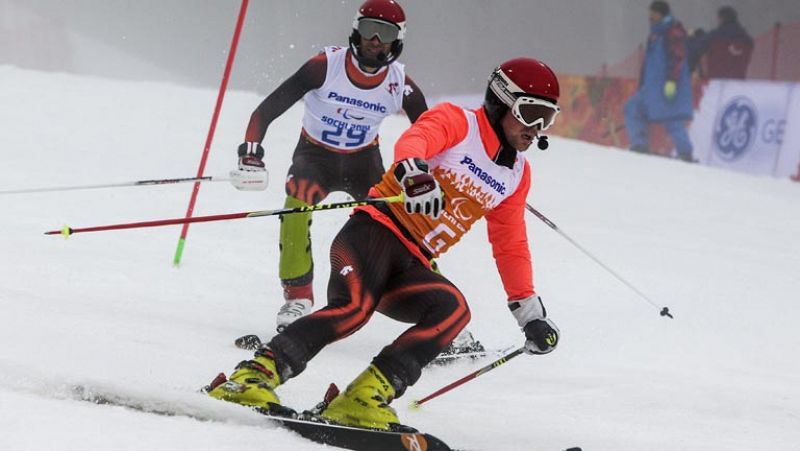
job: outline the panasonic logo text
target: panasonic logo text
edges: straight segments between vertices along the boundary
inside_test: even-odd
[[[506,191],[506,187],[504,183],[495,179],[489,174],[475,164],[469,156],[465,156],[459,163],[468,167],[469,171],[476,175],[477,177],[491,188],[500,194],[505,195]]]
[[[343,103],[368,110],[383,113],[387,113],[387,107],[378,102],[379,103],[364,101],[364,100],[346,96],[340,96],[336,91],[331,91],[328,96],[328,99],[333,99],[337,102]]]

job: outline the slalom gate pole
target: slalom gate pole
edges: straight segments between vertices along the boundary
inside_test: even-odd
[[[234,60],[248,4],[248,0],[242,0],[241,5],[225,67],[209,129],[197,173],[198,178],[202,177],[203,175],[221,108],[224,98],[227,86]],[[176,267],[180,264],[190,222],[184,222],[174,256],[173,263]],[[185,217],[188,219],[192,216],[199,191],[200,186],[200,182],[195,182]]]
[[[419,400],[412,401],[411,406],[413,408],[419,407],[424,403],[449,391],[494,369],[500,366],[515,357],[524,353],[524,347],[515,350],[484,367],[446,386]]]
[[[361,201],[355,201],[316,205],[269,210],[252,211],[224,214],[148,221],[87,227],[83,228],[73,228],[66,226],[59,230],[46,231],[44,235],[61,235],[68,237],[76,233],[92,232],[116,230],[153,227],[200,222],[208,222],[268,216],[277,216],[287,214],[304,213],[329,210],[352,208],[369,205],[384,203],[399,202],[403,199],[402,194],[392,197],[369,199]]]
[[[218,176],[204,176],[202,177],[172,178],[164,179],[141,180],[137,181],[101,184],[38,188],[11,190],[0,191],[0,195],[54,192],[97,189],[123,187],[145,186],[175,184],[191,182],[213,182],[230,181],[230,178]]]
[[[529,204],[526,204],[526,209],[569,242],[587,256],[607,271],[619,281],[625,285],[650,304],[660,310],[660,316],[673,318],[667,306],[661,307],[633,285],[618,274],[570,237],[559,228],[549,219]]]

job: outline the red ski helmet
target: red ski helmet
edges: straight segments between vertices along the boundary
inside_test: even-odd
[[[353,22],[353,29],[349,39],[350,48],[358,61],[366,66],[379,67],[389,65],[397,59],[402,51],[406,27],[405,24],[406,18],[403,10],[395,0],[367,0],[359,7]],[[376,58],[362,56],[360,49],[361,38],[372,39],[377,36],[382,43],[392,43],[389,54],[380,53]]]
[[[490,119],[494,125],[499,123],[506,111],[511,110],[516,119],[527,126],[538,125],[540,130],[546,129],[552,125],[556,116],[560,110],[557,104],[560,93],[558,80],[554,72],[544,63],[536,59],[523,57],[513,59],[503,63],[494,70],[490,77],[486,91],[484,104]]]

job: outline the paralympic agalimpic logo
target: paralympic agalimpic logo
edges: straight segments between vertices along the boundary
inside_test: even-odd
[[[752,145],[757,135],[758,121],[756,108],[753,102],[748,98],[740,96],[731,99],[716,119],[714,129],[714,141],[716,154],[725,161],[733,161],[741,157]]]

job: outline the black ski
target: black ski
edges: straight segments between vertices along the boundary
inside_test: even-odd
[[[441,440],[430,434],[420,432],[408,427],[403,431],[383,431],[350,427],[326,423],[318,420],[314,411],[307,411],[300,414],[289,408],[282,407],[268,412],[261,411],[265,420],[272,424],[288,429],[313,442],[352,450],[411,451],[425,450],[430,451],[460,451],[450,447]],[[175,399],[138,393],[122,389],[106,388],[80,384],[71,386],[68,394],[69,398],[98,404],[123,407],[140,412],[171,417],[178,416],[190,418],[200,421],[228,422],[231,418],[230,413],[218,412],[214,409],[209,409],[201,403],[190,402],[185,396]],[[258,425],[258,417],[248,416],[236,419],[244,424]],[[581,451],[581,448],[575,447],[564,451]]]
[[[310,420],[294,419],[272,415],[268,415],[272,420],[310,440],[318,443],[356,451],[371,451],[375,450],[386,451],[459,451],[450,447],[441,440],[430,434],[417,431],[413,432],[393,432],[343,426]],[[578,447],[573,447],[564,451],[583,451]]]
[[[431,451],[453,451],[449,446],[435,436],[425,433],[406,433],[379,431],[366,429],[354,428],[304,421],[275,419],[281,422],[283,426],[299,434],[303,437],[318,443],[358,451],[371,451],[375,450],[392,451],[426,450]]]
[[[290,430],[309,440],[321,444],[359,451],[379,450],[384,451],[402,451],[417,450],[440,451],[455,451],[435,436],[417,431],[409,426],[398,432],[350,427],[326,423],[318,420],[315,414],[309,411],[299,414],[292,409],[279,405],[278,408],[267,411],[260,409],[254,409],[263,415],[268,422]],[[193,408],[185,403],[177,406],[170,402],[129,394],[116,393],[107,389],[96,388],[85,385],[73,385],[70,391],[71,398],[96,404],[123,407],[140,412],[165,416],[180,416],[202,421],[225,421],[225,418],[201,408]]]
[[[405,432],[386,431],[344,426],[320,421],[316,419],[307,412],[297,415],[290,409],[284,408],[287,413],[279,414],[262,411],[269,419],[298,434],[305,438],[318,443],[358,451],[370,451],[374,450],[391,451],[425,450],[432,451],[455,451],[442,441],[433,435],[409,429]]]

